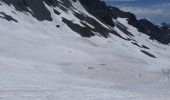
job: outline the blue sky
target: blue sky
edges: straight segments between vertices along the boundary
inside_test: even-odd
[[[110,5],[116,6],[125,11],[129,11],[136,14],[139,20],[141,18],[146,18],[155,23],[156,24],[164,22],[170,23],[170,0],[103,0],[108,2],[106,3]]]

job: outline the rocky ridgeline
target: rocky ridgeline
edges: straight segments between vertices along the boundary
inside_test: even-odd
[[[135,15],[129,12],[125,12],[115,7],[107,6],[104,1],[96,0],[79,0],[86,10],[101,21],[107,25],[108,25],[114,28],[115,24],[113,21],[113,19],[117,19],[118,17],[123,18],[127,18],[129,24],[137,28],[138,30],[139,31],[150,36],[150,39],[156,40],[160,42],[161,43],[166,44],[170,43],[170,29],[168,28],[158,27],[160,26],[155,25],[151,22],[146,19],[142,19],[138,20]],[[11,4],[19,11],[29,12],[36,18],[41,21],[46,20],[51,21],[53,20],[51,17],[50,13],[43,3],[44,2],[50,6],[57,6],[64,11],[67,11],[68,9],[72,9],[72,5],[70,1],[71,0],[62,0],[63,4],[57,0],[1,0],[4,2],[8,4]],[[76,25],[70,21],[66,19],[63,18],[63,22],[67,24],[70,28],[78,33],[82,36],[89,37],[95,35],[93,32],[95,32],[99,33],[103,36],[107,38],[110,32],[122,38],[124,37],[122,37],[113,30],[109,30],[103,27],[97,22],[94,19],[87,16],[82,15],[75,12],[74,11],[75,16],[79,18],[80,20],[84,20],[94,26],[95,26],[95,29],[93,29],[85,25],[87,27],[82,27],[78,25]],[[8,20],[13,20],[17,22],[16,20],[15,20],[6,15],[6,17],[8,17]],[[54,9],[54,12],[59,15],[61,13]],[[123,29],[123,30],[125,33],[126,34],[130,34],[127,30]],[[71,1],[75,2],[78,0],[73,0]],[[30,12],[30,8],[33,11],[31,12]],[[5,15],[2,11],[1,14]]]
[[[104,1],[96,0],[80,0],[80,1],[84,6],[87,10],[88,11],[92,14],[106,23],[112,26],[114,26],[114,24],[112,20],[113,17],[115,19],[119,17],[122,18],[128,18],[128,20],[129,24],[137,28],[138,30],[139,31],[150,36],[151,39],[154,39],[164,44],[166,44],[170,43],[170,29],[167,29],[161,28],[156,25],[155,25],[151,22],[146,19],[142,19],[138,20],[137,19],[135,15],[129,12],[125,12],[115,7],[107,6]]]

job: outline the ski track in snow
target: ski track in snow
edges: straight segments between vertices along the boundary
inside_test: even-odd
[[[78,19],[70,12],[66,13],[56,7],[62,14],[59,16],[52,14],[53,20],[56,16],[56,19],[52,22],[45,21],[39,22],[34,18],[17,11],[13,7],[2,4],[4,5],[0,5],[0,11],[3,11],[10,15],[19,21],[20,23],[10,22],[0,18],[0,100],[169,100],[170,98],[170,83],[169,79],[170,71],[170,47],[165,45],[158,44],[157,42],[149,40],[147,36],[139,32],[133,27],[127,24],[126,19],[119,18],[116,20],[128,27],[129,31],[133,33],[135,37],[130,37],[137,41],[139,45],[145,45],[152,49],[146,50],[154,55],[158,58],[152,58],[139,51],[145,49],[135,46],[129,41],[123,40],[113,35],[108,39],[96,36],[95,37],[87,38],[80,37],[77,33],[74,32],[61,21],[61,17],[75,19],[78,25],[80,24]],[[91,17],[95,18],[84,10],[80,3],[74,3],[75,8],[81,8],[81,12]],[[126,35],[115,27],[121,36],[126,37]],[[56,28],[56,24],[62,25],[62,28]],[[53,12],[47,4],[46,6],[51,13]],[[104,27],[108,27],[98,20],[96,18]],[[10,12],[14,11],[16,14]]]

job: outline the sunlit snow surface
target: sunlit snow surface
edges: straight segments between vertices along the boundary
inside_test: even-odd
[[[4,5],[0,5],[0,10],[18,20],[18,23],[12,21],[8,21],[0,18],[0,100],[170,100],[170,83],[169,79],[170,75],[170,46],[160,44],[155,41],[149,40],[149,37],[139,32],[134,28],[132,26],[128,25],[126,19],[119,18],[116,20],[112,20],[123,24],[127,27],[129,31],[133,33],[135,37],[129,37],[116,27],[114,29],[122,36],[126,38],[128,37],[135,40],[133,41],[127,41],[113,35],[107,39],[102,37],[96,36],[89,38],[83,38],[69,28],[61,21],[61,17],[76,20],[76,24],[80,24],[78,19],[70,12],[66,13],[56,7],[55,9],[59,10],[62,14],[59,16],[54,14],[48,5],[45,6],[52,12],[53,22],[44,21],[40,22],[34,18],[21,12],[16,11],[14,7],[3,4]],[[77,7],[87,15],[92,17],[94,16],[88,14],[78,2],[73,5]],[[140,50],[144,50],[156,56],[157,58],[150,57],[141,52]],[[151,49],[147,49],[141,48],[131,43],[135,41],[141,46],[144,45]],[[56,29],[56,24],[63,26]],[[104,27],[108,27],[101,22],[100,22]],[[16,13],[11,13],[13,11]]]

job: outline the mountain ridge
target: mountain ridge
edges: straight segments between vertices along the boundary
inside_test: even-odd
[[[161,43],[165,44],[169,44],[170,42],[170,32],[167,30],[160,29],[157,25],[155,25],[151,22],[146,19],[140,19],[138,20],[135,15],[129,12],[124,12],[117,8],[112,6],[107,6],[104,1],[96,0],[91,1],[89,0],[84,1],[86,0],[80,0],[80,2],[82,1],[82,3],[93,15],[105,20],[106,23],[112,26],[114,26],[113,21],[112,23],[112,18],[116,19],[118,17],[124,18],[128,18],[129,21],[127,22],[131,25],[137,28],[138,30],[139,31],[151,37],[150,38],[150,39],[154,39],[160,42]],[[89,10],[88,8],[87,6],[91,5],[92,5],[92,6],[88,7],[90,8]],[[97,7],[93,7],[94,4]],[[84,3],[85,2],[86,2],[88,3]],[[97,4],[95,3],[98,2]],[[100,12],[97,12],[98,11]],[[98,14],[100,15],[97,15]]]
[[[114,24],[113,19],[117,19],[118,17],[122,18],[126,18],[128,19],[128,23],[138,29],[138,31],[139,31],[151,37],[149,38],[155,40],[156,40],[163,44],[169,44],[170,42],[170,32],[167,30],[161,29],[156,25],[146,19],[142,19],[138,20],[135,15],[129,12],[126,12],[122,11],[116,7],[108,6],[106,5],[104,1],[96,0],[79,0],[82,5],[84,6],[87,11],[103,22],[112,27],[116,26],[115,25],[115,22]],[[16,9],[20,11],[23,11],[31,13],[31,14],[39,20],[41,21],[45,20],[52,21],[52,19],[49,11],[48,11],[43,3],[44,2],[53,7],[57,6],[66,11],[67,11],[67,9],[61,6],[60,3],[60,2],[53,0],[38,0],[34,1],[30,0],[1,0],[4,2],[8,4],[13,4]],[[109,32],[114,34],[122,38],[122,37],[112,30],[110,31],[106,29],[103,28],[99,33],[103,33],[102,36],[107,37]],[[72,7],[71,3],[66,0],[62,0],[65,6],[70,7]],[[95,34],[89,31],[87,35],[85,34],[80,34],[83,36],[88,37],[92,35],[92,36]],[[85,30],[93,30],[88,27]],[[71,1],[76,2],[76,0],[73,0]],[[82,30],[84,30],[85,29],[83,27]],[[79,32],[77,33],[83,33],[81,32],[83,31]],[[98,31],[100,30],[96,30],[94,31]],[[31,8],[32,11],[30,11]],[[84,19],[86,19],[85,16]],[[29,7],[30,9],[28,9]],[[77,13],[76,15],[78,15]],[[82,15],[81,17],[83,17]],[[78,31],[77,29],[76,31]],[[99,25],[98,26],[99,28]]]

